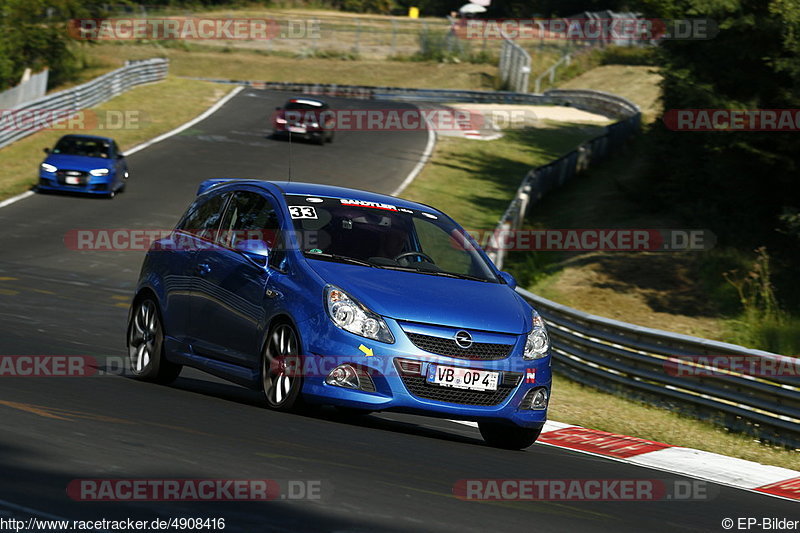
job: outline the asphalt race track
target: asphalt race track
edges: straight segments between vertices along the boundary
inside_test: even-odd
[[[114,375],[79,378],[3,378],[0,384],[0,517],[53,516],[79,520],[196,517],[226,518],[225,531],[370,531],[381,530],[484,531],[488,529],[530,531],[719,531],[722,518],[746,516],[793,517],[798,512],[796,504],[723,486],[712,486],[706,501],[610,502],[470,502],[453,498],[452,487],[458,480],[480,478],[592,479],[683,479],[670,474],[540,445],[518,453],[485,447],[476,429],[447,421],[394,414],[349,418],[327,409],[312,415],[281,414],[263,408],[258,394],[187,369],[171,387],[147,384]],[[79,252],[66,248],[63,235],[71,229],[135,228],[171,228],[194,195],[198,182],[210,177],[257,177],[286,179],[288,166],[288,143],[268,138],[270,113],[289,95],[246,89],[215,114],[186,131],[129,157],[132,175],[127,191],[112,200],[41,194],[0,209],[0,355],[88,355],[112,361],[124,354],[126,313],[144,252]],[[339,184],[388,193],[395,189],[419,160],[427,141],[425,131],[388,133],[340,132],[332,145],[292,144],[294,180]],[[69,481],[84,478],[189,478],[298,480],[319,482],[319,500],[258,502],[76,502],[66,495]],[[331,99],[335,106],[380,107],[379,102]]]

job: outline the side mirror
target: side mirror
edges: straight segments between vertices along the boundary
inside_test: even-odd
[[[270,250],[269,245],[261,239],[245,239],[236,242],[234,245],[234,249],[251,260],[259,266],[266,267],[268,263]]]
[[[509,273],[502,270],[499,274],[501,279],[512,289],[515,289],[517,286],[517,282],[515,278]]]
[[[283,108],[280,106],[276,106],[275,109],[277,111],[279,111]]]
[[[122,159],[124,158],[124,154],[120,152],[118,153],[117,154],[117,159]]]
[[[49,147],[45,147],[43,150],[44,153],[48,154],[50,153],[50,149]]]

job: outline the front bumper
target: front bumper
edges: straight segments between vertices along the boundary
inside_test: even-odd
[[[523,360],[521,355],[525,336],[520,336],[509,357],[497,360],[475,360],[441,356],[424,351],[413,344],[395,320],[385,319],[397,342],[390,345],[363,338],[335,327],[324,314],[301,325],[300,333],[305,343],[303,370],[304,381],[303,394],[306,401],[377,411],[389,410],[464,420],[508,422],[522,427],[539,428],[546,420],[546,409],[536,410],[519,408],[529,390],[542,387],[546,388],[549,396],[551,381],[550,357],[536,360]],[[498,391],[480,392],[433,385],[426,382],[427,366],[433,364],[500,372]],[[374,391],[355,390],[327,384],[325,379],[332,369],[341,364],[350,364],[369,375],[374,386]],[[399,360],[420,362],[422,376],[405,373],[398,364]],[[374,355],[367,355],[371,349]]]
[[[298,138],[308,140],[317,139],[325,134],[325,130],[320,128],[313,128],[307,127],[305,132],[295,131],[291,132],[292,139],[296,139]],[[277,137],[289,137],[290,131],[286,125],[274,125],[273,130],[273,135]]]
[[[85,184],[71,185],[59,183],[58,179],[54,173],[40,172],[37,186],[38,190],[49,191],[72,192],[84,194],[90,194],[105,195],[109,194],[114,186],[114,180],[113,176],[90,177]]]

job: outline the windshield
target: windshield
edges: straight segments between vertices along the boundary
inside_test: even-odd
[[[302,252],[309,259],[350,263],[369,267],[401,270],[431,275],[498,282],[491,267],[476,250],[465,241],[463,229],[438,213],[401,208],[394,205],[338,198],[326,198],[301,195],[285,195]]]
[[[104,140],[78,137],[65,137],[60,139],[52,151],[52,153],[57,154],[83,156],[101,158],[109,158],[110,147],[110,143]]]
[[[285,105],[284,109],[288,111],[291,110],[298,111],[296,110],[305,111],[321,111],[325,109],[324,105],[314,103],[298,102],[289,102]]]

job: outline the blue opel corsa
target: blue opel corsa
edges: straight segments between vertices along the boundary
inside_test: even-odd
[[[175,380],[184,364],[263,392],[267,406],[281,411],[316,404],[328,404],[350,412],[397,411],[477,422],[487,444],[510,449],[524,449],[536,440],[545,421],[551,383],[550,341],[542,318],[515,292],[513,276],[498,270],[476,243],[453,219],[429,206],[375,193],[315,184],[250,180],[210,180],[201,184],[198,196],[168,237],[155,241],[146,256],[129,315],[127,337],[130,371],[139,379],[165,383]]]

